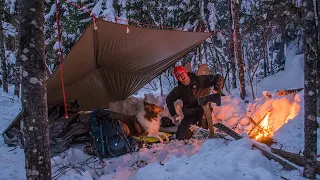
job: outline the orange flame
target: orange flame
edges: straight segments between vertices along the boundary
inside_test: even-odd
[[[268,126],[269,118],[271,112],[268,112],[262,121],[261,124],[262,127],[267,127]]]
[[[271,137],[272,135],[272,131],[269,125],[269,117],[271,112],[269,111],[264,118],[259,126],[255,136],[254,138],[257,140],[261,140],[267,137]]]

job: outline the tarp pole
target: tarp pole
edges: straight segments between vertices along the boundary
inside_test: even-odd
[[[59,13],[58,4],[58,0],[55,1],[56,9],[56,22],[57,26],[58,42],[58,48],[59,64],[60,75],[62,86],[62,92],[64,103],[65,118],[68,118],[68,115],[66,101],[66,97],[64,83],[63,71],[62,64],[62,60],[61,43],[60,29],[59,18]]]

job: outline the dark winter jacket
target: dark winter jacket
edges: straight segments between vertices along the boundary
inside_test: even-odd
[[[224,78],[220,75],[219,74],[215,75],[204,75],[198,76],[193,73],[188,72],[188,76],[190,77],[190,83],[187,87],[180,82],[178,82],[178,86],[173,89],[168,95],[166,99],[167,106],[171,115],[172,116],[176,115],[176,112],[174,106],[174,102],[179,99],[183,101],[183,106],[182,111],[185,117],[186,116],[201,116],[203,112],[202,108],[198,103],[197,98],[203,96],[208,95],[210,92],[210,87],[214,86],[214,89],[220,93],[223,85],[223,80]]]

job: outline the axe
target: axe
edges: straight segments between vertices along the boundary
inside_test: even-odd
[[[208,96],[203,96],[198,98],[198,104],[202,106],[203,110],[204,110],[205,116],[207,120],[208,125],[210,134],[210,138],[213,138],[214,136],[214,131],[211,112],[209,105],[210,102],[214,103],[218,106],[222,105],[221,104],[221,93],[213,93],[215,94],[206,95]]]

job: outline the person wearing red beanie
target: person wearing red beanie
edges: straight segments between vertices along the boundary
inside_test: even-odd
[[[177,79],[177,75],[182,72],[188,73],[188,71],[181,66],[178,66],[174,67],[174,74]]]
[[[190,83],[190,79],[187,74],[188,74],[188,71],[186,70],[181,66],[178,66],[174,68],[174,75],[176,79],[180,82],[185,85],[188,85]]]
[[[202,108],[198,103],[198,97],[206,95],[210,92],[210,87],[214,86],[214,90],[221,93],[224,80],[222,76],[218,74],[214,75],[204,75],[198,76],[191,72],[189,72],[181,66],[174,67],[174,77],[178,80],[178,84],[168,95],[166,99],[167,106],[170,113],[174,121],[177,121],[178,116],[173,103],[179,99],[183,101],[183,105],[182,110],[184,116],[180,124],[176,133],[176,138],[179,140],[185,139],[189,139],[192,134],[189,128],[191,124],[197,124],[201,119],[204,112]]]

